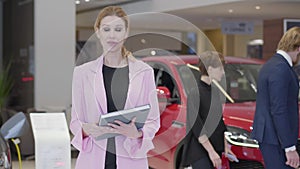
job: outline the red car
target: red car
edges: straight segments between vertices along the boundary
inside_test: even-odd
[[[161,115],[161,127],[154,139],[155,148],[148,153],[149,164],[151,168],[160,169],[178,169],[179,167],[182,150],[182,141],[186,133],[186,115],[187,93],[195,84],[195,73],[198,78],[199,72],[192,67],[198,63],[198,56],[186,55],[188,56],[156,56],[143,58],[144,61],[154,68],[155,78],[156,83]],[[228,94],[234,99],[235,103],[227,102],[224,107],[224,112],[223,117],[228,130],[225,134],[227,140],[232,145],[232,149],[239,159],[238,163],[233,162],[228,165],[229,162],[224,159],[224,169],[247,168],[256,169],[263,168],[263,160],[256,141],[250,138],[250,133],[254,115],[256,92],[256,83],[259,69],[264,62],[261,60],[245,58],[231,57],[226,57],[225,71],[227,90]]]

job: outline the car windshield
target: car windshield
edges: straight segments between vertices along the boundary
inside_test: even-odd
[[[257,84],[258,73],[261,67],[261,65],[257,64],[227,64],[225,65],[226,87],[227,93],[233,98],[235,102],[239,102],[254,101],[256,100]],[[184,65],[176,65],[177,69],[179,73],[184,86],[185,91],[188,92],[192,87],[190,81],[194,81],[194,77],[199,77],[199,71],[196,70],[190,66]]]

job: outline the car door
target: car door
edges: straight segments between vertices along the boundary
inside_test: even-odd
[[[171,68],[166,65],[166,64],[154,62],[147,62],[154,69],[155,79],[156,86],[158,90],[162,87],[167,89],[170,93],[168,98],[162,98],[158,96],[159,100],[160,110],[161,115],[160,117],[161,122],[161,126],[159,130],[156,135],[155,139],[153,141],[155,145],[155,149],[150,152],[150,154],[157,155],[162,154],[167,155],[162,158],[172,158],[169,153],[165,153],[166,152],[175,147],[181,140],[185,134],[185,124],[182,122],[185,121],[185,108],[181,104],[181,96],[179,88],[174,73]]]

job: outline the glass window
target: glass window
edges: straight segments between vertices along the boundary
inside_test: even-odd
[[[255,64],[226,64],[225,67],[226,84],[227,88],[227,93],[236,101],[234,102],[256,101],[257,83],[258,73],[261,67],[261,65]],[[199,71],[196,70],[186,65],[178,65],[177,68],[184,85],[185,91],[189,92],[190,89],[194,87],[194,83],[193,82],[199,77],[200,77]]]
[[[154,70],[155,82],[157,87],[162,86],[167,87],[169,90],[171,94],[171,98],[169,101],[173,102],[171,103],[175,103],[179,104],[180,102],[180,97],[178,89],[173,76],[167,68],[166,66],[159,63],[155,63],[151,62],[149,63],[148,63]]]
[[[227,91],[233,99],[237,102],[251,101],[255,101],[256,99],[257,85],[258,73],[261,67],[261,65],[253,64],[226,64],[225,67],[225,71],[227,87]]]

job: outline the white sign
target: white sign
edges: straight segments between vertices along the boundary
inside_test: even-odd
[[[30,113],[30,117],[35,141],[35,169],[71,169],[71,156],[70,137],[65,115],[64,113]]]
[[[254,26],[253,22],[246,22],[248,21],[243,22],[231,21],[225,21],[227,22],[222,22],[222,33],[225,34],[253,34],[254,32]]]

